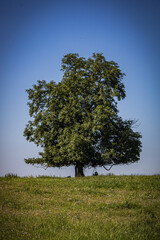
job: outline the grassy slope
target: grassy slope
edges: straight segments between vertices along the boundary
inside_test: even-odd
[[[1,191],[0,202],[1,208],[0,239],[10,240],[27,239],[25,240],[33,239],[55,240],[53,239],[67,240],[71,239],[75,240],[82,239],[101,240],[105,239],[120,240],[145,240],[149,240],[160,239],[160,176],[98,176],[96,177],[72,178],[0,178],[0,193]]]

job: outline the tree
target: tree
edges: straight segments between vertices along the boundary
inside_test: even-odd
[[[26,126],[24,131],[24,135],[28,141],[33,142],[37,145],[42,147],[43,151],[39,153],[39,158],[24,159],[27,164],[39,164],[46,167],[58,167],[75,165],[75,176],[84,176],[83,170],[87,167],[103,166],[108,171],[112,166],[120,164],[127,164],[139,161],[141,148],[140,133],[133,131],[134,120],[124,120],[118,115],[117,102],[126,97],[125,90],[122,80],[124,75],[119,68],[118,64],[113,61],[106,61],[103,55],[94,53],[92,57],[87,59],[81,57],[77,54],[66,54],[62,60],[62,70],[64,73],[62,81],[56,84],[55,82],[38,81],[31,89],[26,90],[28,94],[28,98],[29,112],[31,119]]]

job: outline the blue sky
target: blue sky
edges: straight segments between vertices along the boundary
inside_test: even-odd
[[[36,157],[39,150],[33,143],[28,143],[23,136],[23,131],[29,119],[26,89],[30,88],[36,81],[45,79],[47,81],[53,80],[57,82],[62,80],[61,64],[61,60],[64,55],[68,53],[78,53],[83,57],[90,57],[93,52],[102,52],[108,61],[113,60],[118,63],[122,71],[126,73],[124,80],[127,95],[126,99],[119,103],[120,115],[125,119],[138,119],[140,124],[137,130],[141,132],[143,137],[142,139],[143,149],[141,155],[141,160],[137,163],[127,166],[117,166],[112,168],[111,172],[117,174],[155,174],[160,173],[160,140],[159,136],[160,132],[160,111],[159,104],[160,82],[159,76],[160,62],[160,2],[157,0],[136,0],[132,1],[120,0],[73,1],[69,0],[64,1],[60,0],[6,0],[0,0],[0,100],[0,109],[1,113],[0,124],[0,175],[4,175],[8,173],[16,173],[21,176],[38,175],[74,176],[74,171],[73,167],[59,169],[55,168],[44,170],[24,164],[24,158],[32,157]],[[94,169],[85,171],[85,175],[91,175]],[[97,168],[98,172],[102,174],[107,172],[101,168]]]

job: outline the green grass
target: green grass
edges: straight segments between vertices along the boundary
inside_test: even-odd
[[[160,176],[101,176],[77,178],[53,178],[49,177],[29,178],[21,178],[9,175],[4,178],[0,178],[0,222],[0,239],[7,240],[32,240],[36,239],[53,240],[71,240],[69,239],[78,240],[123,240],[156,240],[160,239]]]

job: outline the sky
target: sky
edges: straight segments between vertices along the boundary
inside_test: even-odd
[[[77,53],[82,57],[88,58],[92,56],[93,52],[99,53],[103,53],[107,61],[113,60],[119,64],[120,68],[126,75],[123,81],[126,88],[126,98],[118,104],[119,114],[124,119],[138,119],[139,126],[136,130],[142,133],[142,150],[139,162],[130,165],[116,166],[111,169],[111,172],[118,175],[125,174],[143,174],[147,175],[160,174],[160,106],[159,108],[160,79],[159,75],[160,65],[160,4],[159,0],[136,0],[132,1],[122,0],[83,0],[79,1],[65,0],[0,0],[0,111],[1,115],[0,120],[0,176],[10,173],[16,174],[20,176],[33,176],[44,175],[64,177],[67,176],[74,176],[74,167],[51,168],[46,170],[29,165],[24,162],[24,158],[37,157],[39,150],[35,144],[27,142],[23,134],[25,126],[29,119],[29,110],[27,104],[27,93],[24,91],[29,88],[39,80],[54,81],[58,83],[62,78],[61,65],[61,61],[64,55],[70,53]],[[85,169],[85,175],[92,175],[95,169]],[[97,168],[99,175],[108,173],[102,168]]]

